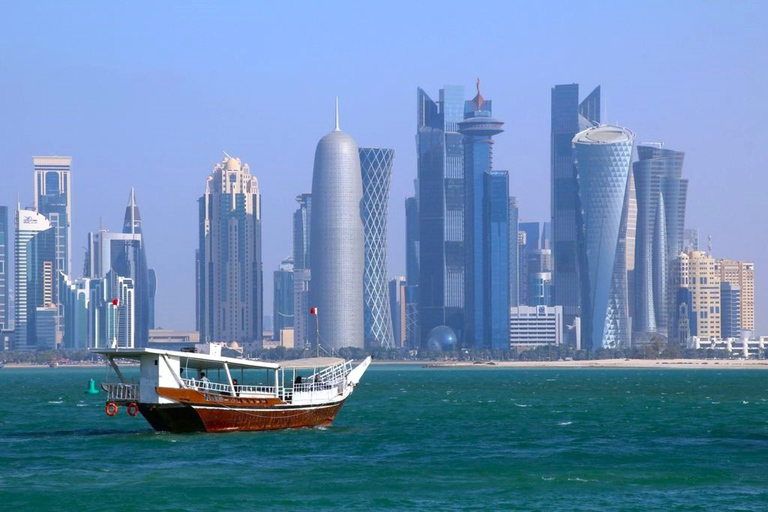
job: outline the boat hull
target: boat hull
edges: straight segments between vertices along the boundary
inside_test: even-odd
[[[201,404],[138,404],[140,412],[155,430],[178,433],[201,432],[256,431],[298,428],[307,428],[330,425],[343,404],[343,401],[326,404],[307,406],[276,405],[264,407],[255,407],[238,404],[217,405]]]

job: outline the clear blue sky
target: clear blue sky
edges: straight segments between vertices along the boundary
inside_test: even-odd
[[[761,147],[768,141],[768,30],[768,2],[691,1],[489,2],[5,2],[0,9],[0,205],[33,204],[32,155],[72,155],[74,265],[79,276],[87,232],[98,229],[100,217],[109,230],[119,230],[131,186],[135,187],[143,218],[150,265],[156,268],[159,282],[157,324],[166,328],[194,328],[194,252],[197,242],[197,199],[204,191],[205,179],[225,151],[244,160],[259,179],[262,195],[266,314],[271,314],[272,272],[291,250],[291,218],[297,194],[310,191],[314,150],[318,139],[333,128],[333,97],[340,96],[342,128],[361,144],[396,148],[390,207],[389,274],[404,274],[404,198],[412,193],[415,174],[415,90],[420,85],[435,97],[442,84],[464,84],[469,99],[480,76],[484,96],[493,100],[495,117],[505,121],[506,132],[496,137],[494,167],[511,171],[511,192],[519,198],[522,219],[546,221],[549,216],[549,98],[552,85],[577,82],[585,93],[602,84],[608,121],[634,129],[640,141],[662,141],[687,155],[683,174],[690,179],[687,227],[697,227],[703,240],[711,233],[715,256],[756,262],[758,332],[768,335],[768,208],[766,202],[768,159]]]

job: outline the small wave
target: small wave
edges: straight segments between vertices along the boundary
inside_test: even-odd
[[[568,478],[568,481],[585,482],[596,482],[597,480],[588,479],[584,479],[579,477],[575,477],[573,478]]]
[[[570,425],[574,422],[570,421],[563,421],[558,423],[559,426],[565,426]]]
[[[86,407],[89,405],[85,403],[79,403],[75,405],[78,407]]]
[[[523,408],[530,407],[530,405],[524,404],[522,404],[514,403],[515,406]]]
[[[57,400],[55,401],[50,401],[47,403],[52,404],[62,404],[65,402],[62,400]]]
[[[748,401],[742,400],[742,404],[746,404],[744,405],[751,403]]]
[[[555,480],[555,477],[545,477],[541,476],[542,480],[547,481],[551,481]]]

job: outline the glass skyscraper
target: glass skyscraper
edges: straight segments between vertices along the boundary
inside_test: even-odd
[[[492,347],[490,336],[486,331],[487,305],[485,298],[485,280],[487,259],[485,255],[485,214],[490,198],[486,195],[485,175],[493,169],[492,156],[493,136],[502,132],[502,122],[492,118],[492,101],[484,99],[480,93],[478,80],[478,88],[476,96],[471,100],[465,102],[464,120],[458,123],[460,133],[463,137],[464,153],[464,229],[465,269],[464,273],[465,307],[465,331],[462,339],[466,346],[473,346],[480,349]],[[503,208],[508,216],[508,190]],[[504,283],[508,289],[508,276]],[[506,294],[508,308],[508,290]],[[507,267],[503,273],[509,272]]]
[[[509,218],[509,180],[507,171],[486,171],[484,177],[483,254],[484,260],[482,286],[484,312],[483,316],[485,340],[484,347],[496,350],[509,350],[509,316],[510,312],[509,245],[516,242],[516,238],[510,241]]]
[[[304,348],[310,341],[310,330],[314,331],[314,325],[310,325],[310,283],[311,279],[310,260],[310,234],[312,202],[312,196],[307,192],[296,197],[299,206],[293,215],[293,258],[294,264],[293,277],[294,289],[293,294],[294,304],[293,308],[294,316],[294,345],[298,348]]]
[[[8,274],[10,269],[9,250],[9,242],[8,207],[4,206],[0,206],[0,330],[6,330],[10,329],[12,314],[10,310],[10,290],[8,278]]]
[[[420,277],[420,254],[418,199],[414,196],[405,199],[406,219],[406,273],[405,296],[405,314],[406,334],[401,345],[410,348],[418,348],[420,344],[420,333],[418,317],[419,309],[418,293]]]
[[[55,231],[54,240],[55,248],[54,269],[54,277],[60,271],[68,275],[71,271],[71,181],[70,177],[71,157],[49,156],[33,157],[34,173],[34,208],[50,222]],[[58,280],[54,279],[54,290],[52,307],[59,303],[58,294]],[[60,310],[56,315],[56,327],[57,333],[61,331],[62,322]]]
[[[132,188],[125,212],[122,233],[114,233],[102,229],[97,233],[89,233],[84,268],[86,278],[93,280],[107,278],[107,274],[112,272],[114,284],[105,285],[108,292],[121,290],[120,286],[130,287],[130,292],[126,292],[133,303],[130,309],[118,309],[119,320],[130,318],[130,329],[126,319],[119,328],[124,330],[118,342],[118,346],[146,347],[149,340],[149,330],[154,318],[154,299],[156,288],[156,277],[147,264],[146,243],[142,230],[142,222],[134,191]]]
[[[417,167],[419,231],[419,282],[418,286],[420,346],[426,348],[429,333],[436,327],[445,325],[451,328],[459,339],[463,339],[465,328],[464,322],[465,278],[464,221],[465,207],[463,137],[458,131],[458,123],[464,119],[464,88],[460,86],[445,86],[440,92],[439,101],[433,101],[422,88],[417,88]]]
[[[644,144],[637,147],[638,161],[632,165],[637,197],[637,222],[635,264],[635,295],[633,320],[635,332],[661,332],[667,335],[668,325],[668,315],[676,290],[669,288],[670,266],[683,250],[684,224],[688,181],[681,178],[684,156],[683,152],[663,148],[661,144]]]
[[[633,146],[635,135],[630,130],[614,126],[605,125],[587,129],[574,136],[573,143],[580,205],[582,210],[579,233],[582,288],[582,345],[588,349],[628,347],[630,334],[626,272],[626,231],[627,215],[626,200]]]
[[[520,263],[519,224],[519,209],[517,197],[509,197],[509,285],[510,307],[518,306],[520,303]]]
[[[273,273],[273,340],[281,340],[281,329],[294,328],[294,263],[292,257],[288,257],[282,261],[278,269]]]
[[[55,232],[52,225],[45,216],[33,210],[21,210],[17,206],[15,224],[15,242],[14,246],[15,274],[15,335],[14,350],[33,350],[38,348],[36,329],[36,314],[39,308],[50,308],[54,300]]]
[[[199,301],[200,342],[229,341],[261,343],[263,327],[263,279],[261,241],[261,199],[257,178],[250,173],[250,168],[239,159],[226,155],[225,159],[214,167],[213,171],[206,181],[206,192],[199,200]]]
[[[364,284],[364,329],[366,345],[373,347],[393,348],[395,344],[392,329],[392,322],[388,295],[387,266],[387,214],[394,150],[385,148],[365,148],[359,148],[360,162],[363,184],[363,214],[365,241]]]
[[[574,167],[574,153],[571,141],[578,132],[600,123],[600,86],[596,88],[579,104],[579,84],[574,84],[554,86],[551,92],[551,196],[552,242],[554,273],[553,278],[553,304],[562,305],[565,325],[573,325],[574,318],[581,314],[580,269],[578,242],[578,226],[581,209],[579,203],[578,184]]]

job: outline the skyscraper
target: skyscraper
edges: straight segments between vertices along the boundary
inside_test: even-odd
[[[56,231],[55,240],[55,271],[61,271],[69,275],[71,268],[71,184],[70,175],[71,157],[47,156],[33,157],[35,175],[34,186],[34,208],[39,213],[47,218]]]
[[[54,289],[55,233],[50,222],[41,214],[33,210],[22,210],[17,206],[15,224],[15,245],[14,249],[15,271],[15,338],[14,349],[19,350],[31,350],[37,348],[36,321],[37,308],[49,308],[54,300]]]
[[[670,281],[675,289],[675,303],[672,309],[672,317],[670,337],[681,343],[685,342],[688,336],[697,336],[703,338],[721,338],[720,274],[717,268],[715,259],[706,253],[698,251],[681,252],[671,266],[672,274]]]
[[[71,182],[70,175],[71,157],[47,156],[33,157],[34,173],[34,209],[47,218],[54,229],[55,258],[53,264],[53,276],[57,275],[59,271],[69,274],[71,270]],[[57,307],[56,319],[55,336],[58,340],[63,323],[61,316],[62,311],[55,304],[59,303],[57,287],[59,281],[54,278],[53,302],[45,307]]]
[[[261,252],[261,201],[257,177],[251,175],[248,165],[226,154],[224,160],[215,166],[207,180],[205,193],[199,200],[199,254],[200,268],[199,315],[200,337],[202,342],[221,341],[256,342],[261,344],[263,325],[263,276]]]
[[[296,197],[299,207],[293,214],[293,252],[294,268],[293,275],[294,289],[293,293],[294,303],[294,345],[299,348],[304,348],[311,341],[310,332],[314,332],[314,326],[310,324],[310,283],[311,279],[310,260],[310,235],[312,195],[305,193]]]
[[[503,122],[492,118],[492,102],[483,98],[480,92],[478,79],[476,96],[471,100],[465,102],[464,120],[458,123],[460,133],[463,137],[464,155],[464,193],[465,197],[464,226],[465,267],[464,276],[465,302],[465,332],[463,340],[467,345],[479,348],[491,348],[490,338],[486,332],[487,303],[484,294],[486,269],[485,242],[485,212],[489,199],[486,194],[485,175],[493,169],[492,158],[493,136],[502,132]],[[508,193],[503,209],[508,214]],[[508,217],[504,223],[508,228]],[[508,267],[505,271],[508,277]]]
[[[407,335],[406,312],[406,279],[401,275],[389,280],[389,304],[393,327],[394,348],[404,348]]]
[[[605,125],[595,128],[589,128],[576,135],[573,140],[579,199],[581,209],[580,250],[582,290],[582,344],[589,349],[623,347],[629,344],[630,327],[628,323],[628,294],[626,276],[626,205],[627,191],[634,138],[634,133],[627,129],[614,126]]]
[[[513,196],[509,198],[509,275],[509,285],[510,307],[512,307],[520,305],[520,266],[521,259],[520,255],[519,232],[519,208],[517,198]]]
[[[484,347],[496,350],[509,350],[509,318],[510,313],[509,260],[510,233],[509,226],[509,180],[507,171],[486,171],[484,176],[483,248],[482,255],[484,260],[482,286],[483,298]],[[516,243],[516,237],[511,240]]]
[[[720,288],[721,312],[721,335],[723,339],[732,338],[741,338],[741,291],[738,285],[720,281]]]
[[[150,324],[154,317],[154,297],[156,286],[156,277],[153,270],[149,269],[147,264],[146,243],[142,230],[142,222],[134,191],[132,188],[127,204],[121,233],[113,233],[102,229],[96,233],[89,233],[84,267],[86,279],[106,279],[109,272],[113,272],[113,283],[106,287],[106,291],[120,291],[122,286],[130,287],[131,292],[126,292],[133,303],[131,307],[130,318],[131,326],[129,330],[127,304],[118,307],[119,311],[126,319],[120,328],[124,329],[121,346],[144,347],[148,345]],[[108,297],[104,300],[113,300]]]
[[[688,181],[681,178],[684,153],[663,148],[661,144],[644,144],[637,147],[639,160],[633,164],[633,173],[637,196],[637,240],[635,256],[635,293],[633,321],[635,332],[657,332],[667,333],[667,318],[670,303],[676,292],[667,288],[671,261],[675,259],[683,249],[683,232]]]
[[[389,304],[387,278],[387,214],[394,150],[385,148],[359,148],[360,162],[363,185],[363,213],[365,244],[364,275],[364,334],[366,344],[373,347],[394,348],[394,340],[392,329],[392,322]]]
[[[740,329],[745,330],[754,331],[755,327],[754,318],[754,262],[738,261],[723,259],[716,262],[716,269],[720,276],[720,282],[738,286],[740,290]]]
[[[600,123],[600,86],[597,87],[579,104],[579,84],[556,85],[551,92],[551,195],[553,272],[553,304],[563,306],[564,323],[572,326],[575,318],[581,314],[580,267],[578,244],[578,219],[581,209],[579,203],[578,184],[574,167],[574,151],[572,145],[573,138],[580,131]]]
[[[541,227],[539,222],[521,222],[519,225],[519,231],[525,232],[524,243],[519,245],[520,251],[520,265],[519,269],[520,283],[520,304],[525,305],[534,305],[529,296],[531,278],[531,274],[542,271],[537,261],[533,259],[540,246],[540,233]]]
[[[420,346],[420,332],[418,316],[419,312],[419,304],[418,293],[420,277],[420,252],[418,200],[416,196],[405,199],[406,219],[406,260],[405,293],[405,314],[406,334],[402,345],[412,349]],[[418,184],[415,190],[418,194]]]
[[[439,100],[435,103],[421,88],[417,88],[417,167],[419,231],[419,282],[418,286],[420,346],[426,348],[429,333],[436,327],[445,325],[451,328],[460,340],[464,338],[464,274],[465,262],[464,239],[464,219],[465,207],[463,137],[458,131],[458,123],[463,120],[464,100],[464,88],[459,86],[445,86],[440,92]]]
[[[294,266],[293,258],[289,256],[281,262],[278,270],[274,271],[273,290],[273,340],[281,340],[281,329],[294,328]]]
[[[352,137],[340,131],[337,106],[335,129],[318,142],[315,155],[312,189],[312,206],[310,242],[312,279],[310,292],[312,307],[318,308],[319,333],[320,337],[316,342],[327,348],[338,349],[344,347],[364,348],[363,297],[363,282],[365,245],[362,214],[363,189],[358,146]]]
[[[9,250],[8,209],[6,206],[0,206],[0,330],[6,330],[10,329],[12,314],[10,310],[10,292],[8,278],[8,274],[10,269]]]

